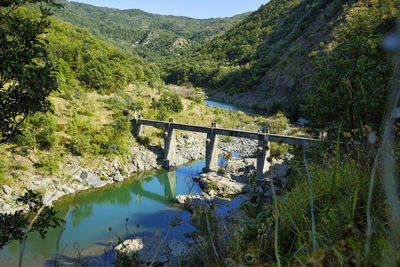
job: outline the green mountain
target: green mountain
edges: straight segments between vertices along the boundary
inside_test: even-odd
[[[58,78],[61,91],[65,94],[75,94],[76,88],[81,87],[95,90],[101,93],[109,93],[124,88],[129,84],[136,83],[148,84],[154,86],[162,83],[159,74],[158,68],[137,56],[130,56],[113,47],[105,42],[98,39],[87,30],[77,27],[54,18],[51,18],[51,23],[45,38],[48,42],[48,50],[52,60],[59,72]]]
[[[137,9],[121,10],[94,6],[75,2],[71,2],[63,0],[59,2],[64,5],[64,9],[56,9],[53,11],[55,17],[79,27],[88,29],[93,35],[130,55],[138,55],[151,61],[157,61],[182,55],[197,48],[202,44],[211,40],[232,28],[234,24],[247,17],[250,13],[245,13],[229,18],[196,19],[185,17],[160,15],[148,13]]]
[[[394,20],[396,13],[394,6],[395,1],[386,1],[322,0],[271,0],[223,35],[204,45],[194,52],[179,59],[165,67],[164,79],[167,83],[182,84],[190,82],[196,86],[220,90],[219,95],[223,95],[224,101],[232,101],[237,104],[272,109],[280,109],[289,110],[300,105],[292,104],[300,101],[310,84],[309,75],[315,73],[313,61],[316,55],[324,55],[333,52],[334,48],[346,43],[350,36],[338,41],[341,25],[355,36],[362,33],[369,34],[366,29],[371,28],[376,29],[370,37],[373,42],[382,38],[382,34],[390,30],[394,25]],[[349,20],[357,8],[367,9],[365,17],[366,25],[358,25]],[[241,97],[232,98],[229,94],[240,94],[241,92]],[[367,17],[381,16],[379,20]]]

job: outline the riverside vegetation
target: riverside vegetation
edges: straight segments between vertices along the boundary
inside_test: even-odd
[[[159,130],[146,129],[146,138],[135,140],[131,137],[127,110],[140,110],[145,118],[164,120],[173,115],[175,121],[205,125],[216,122],[226,127],[240,127],[255,131],[268,125],[272,132],[300,132],[289,127],[289,122],[281,111],[271,118],[256,118],[243,114],[204,106],[202,90],[189,87],[177,91],[187,99],[164,86],[164,82],[222,89],[227,95],[258,88],[253,94],[273,95],[273,102],[267,101],[269,111],[279,109],[295,117],[301,115],[311,119],[312,126],[326,129],[327,139],[311,149],[273,147],[271,162],[288,151],[295,156],[287,161],[289,170],[284,179],[270,176],[269,180],[259,181],[249,177],[254,188],[247,192],[248,199],[241,204],[242,214],[227,232],[222,229],[212,208],[195,210],[194,222],[198,229],[190,236],[200,243],[195,254],[182,265],[200,263],[206,266],[248,265],[359,266],[399,265],[400,261],[399,246],[400,234],[398,182],[394,178],[398,172],[399,149],[398,98],[398,34],[384,40],[384,34],[394,30],[398,9],[397,2],[392,0],[324,1],[271,0],[226,33],[208,42],[169,65],[150,63],[137,56],[129,56],[94,37],[87,31],[49,17],[48,9],[25,9],[19,5],[29,2],[56,5],[54,1],[2,1],[0,5],[1,35],[2,53],[1,99],[11,99],[7,93],[38,82],[24,82],[39,68],[49,74],[35,89],[44,93],[39,107],[16,115],[13,120],[2,120],[2,138],[6,138],[0,148],[0,181],[3,186],[3,199],[10,195],[30,205],[31,214],[1,215],[1,243],[5,244],[14,238],[23,242],[32,230],[44,231],[35,220],[48,223],[41,226],[53,227],[60,224],[52,209],[41,210],[42,201],[37,193],[24,194],[24,182],[51,174],[67,181],[71,178],[63,174],[63,164],[71,158],[83,166],[104,158],[119,158],[123,163],[125,153],[138,145],[160,146],[163,136]],[[36,44],[33,56],[18,64],[4,52],[15,48],[8,40],[19,37],[25,30],[11,32],[12,26],[23,25],[42,25],[38,32],[31,33]],[[137,257],[120,257],[118,264],[136,263]],[[4,131],[3,125],[14,125],[18,131]],[[27,68],[10,76],[13,66]],[[386,100],[392,82],[394,94]],[[217,184],[210,183],[210,189],[215,189]],[[47,113],[37,112],[46,107]],[[18,115],[27,113],[23,120]],[[385,101],[388,106],[385,118]],[[284,94],[276,93],[281,88]]]

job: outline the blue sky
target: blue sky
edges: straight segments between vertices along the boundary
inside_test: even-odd
[[[143,10],[147,12],[159,14],[185,16],[196,18],[227,17],[250,11],[255,11],[263,4],[267,3],[270,0],[73,0],[79,2],[86,3],[97,6],[117,8],[120,9],[134,9],[134,8]]]

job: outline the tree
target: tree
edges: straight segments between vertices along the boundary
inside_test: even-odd
[[[49,7],[62,7],[54,1],[56,0],[0,0],[0,111],[0,143],[4,143],[19,133],[19,127],[26,118],[40,111],[45,111],[49,109],[50,104],[47,98],[51,92],[57,90],[57,74],[48,56],[46,48],[46,43],[40,36],[46,33],[46,29],[49,25],[48,18],[51,15]],[[36,19],[23,14],[19,9],[25,4],[39,5],[40,14]]]
[[[315,59],[316,73],[312,80],[312,89],[306,97],[306,103],[303,107],[304,114],[318,126],[326,127],[328,123],[332,123],[336,126],[342,125],[342,129],[346,131],[361,129],[367,125],[378,131],[382,119],[386,94],[390,83],[391,73],[391,63],[380,46],[384,33],[394,28],[394,19],[396,15],[394,0],[387,0],[377,1],[369,0],[357,4],[345,10],[347,14],[345,22],[339,24],[334,31],[334,41],[329,45],[332,49],[326,54]]]

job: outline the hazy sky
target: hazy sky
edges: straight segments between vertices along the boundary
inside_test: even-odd
[[[249,11],[255,11],[263,4],[267,3],[270,0],[73,0],[79,2],[86,3],[97,6],[117,8],[120,9],[140,9],[152,13],[170,15],[186,16],[196,18],[226,17],[235,15]]]

